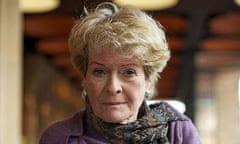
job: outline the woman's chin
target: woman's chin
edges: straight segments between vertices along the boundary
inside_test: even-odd
[[[109,116],[101,117],[100,117],[103,121],[111,123],[119,123],[124,124],[129,123],[135,121],[135,119],[130,116],[124,116],[116,115],[118,116],[112,115],[107,115]]]
[[[104,117],[100,119],[104,120],[103,121],[111,123],[122,123],[122,121],[126,121],[122,118],[116,117]]]

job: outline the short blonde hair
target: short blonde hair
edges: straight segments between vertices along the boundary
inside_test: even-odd
[[[72,63],[84,77],[86,75],[88,63],[88,55],[89,49],[94,49],[96,52],[100,48],[105,48],[104,45],[108,45],[107,49],[109,49],[117,54],[121,51],[124,56],[131,58],[136,58],[142,63],[145,73],[146,78],[152,78],[156,81],[158,78],[159,74],[165,67],[167,62],[170,57],[170,53],[163,28],[160,23],[159,23],[149,16],[149,15],[137,8],[129,6],[117,7],[114,3],[105,2],[98,5],[94,10],[90,11],[85,10],[86,16],[82,17],[81,19],[77,20],[70,34],[69,41],[69,45],[72,58]]]

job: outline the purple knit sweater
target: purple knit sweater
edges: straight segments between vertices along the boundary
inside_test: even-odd
[[[72,117],[66,120],[58,122],[52,125],[44,131],[40,139],[40,140],[39,144],[109,144],[111,143],[107,141],[90,126],[86,123],[84,122],[85,112],[86,111],[82,110],[81,111],[77,113]],[[201,142],[196,129],[190,120],[185,120],[187,121],[175,121],[171,122],[169,126],[168,137],[170,141],[171,144],[201,144]]]

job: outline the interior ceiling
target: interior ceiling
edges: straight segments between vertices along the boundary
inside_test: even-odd
[[[169,9],[156,11],[147,11],[166,28],[167,37],[169,42],[169,46],[172,52],[172,56],[167,67],[161,75],[161,80],[157,83],[158,98],[182,98],[186,99],[193,94],[193,85],[195,68],[194,64],[195,56],[199,53],[208,53],[207,57],[201,57],[201,64],[204,65],[209,62],[212,64],[219,64],[219,58],[212,58],[216,55],[209,55],[209,53],[231,53],[231,62],[235,63],[240,60],[240,8],[235,4],[233,0],[200,0],[196,1],[192,0],[180,0],[178,4],[174,7]],[[81,79],[76,71],[71,66],[67,40],[68,35],[71,28],[76,17],[80,16],[82,12],[83,4],[87,7],[92,7],[102,1],[98,0],[61,0],[61,5],[56,9],[47,13],[31,14],[29,13],[24,15],[24,25],[23,23],[25,40],[25,52],[33,51],[45,56],[53,63],[55,67],[63,72],[66,76],[74,81],[79,82],[82,80]],[[229,56],[225,56],[221,58],[229,59]]]
[[[234,0],[210,0],[212,1],[206,0],[194,0],[196,1],[190,0],[179,0],[178,4],[175,7],[162,11],[178,12],[182,13],[197,12],[197,11],[202,12],[208,12],[215,13],[227,11],[232,11],[239,10],[239,8],[234,2]],[[84,2],[86,6],[93,6],[104,0],[59,0],[61,1],[61,5],[55,10],[54,9],[51,13],[58,13],[74,15],[82,11],[83,6]],[[106,0],[105,0],[103,1],[108,1]]]

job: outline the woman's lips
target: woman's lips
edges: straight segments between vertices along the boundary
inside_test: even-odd
[[[126,102],[104,102],[101,104],[108,106],[116,106],[124,104],[126,104]]]

